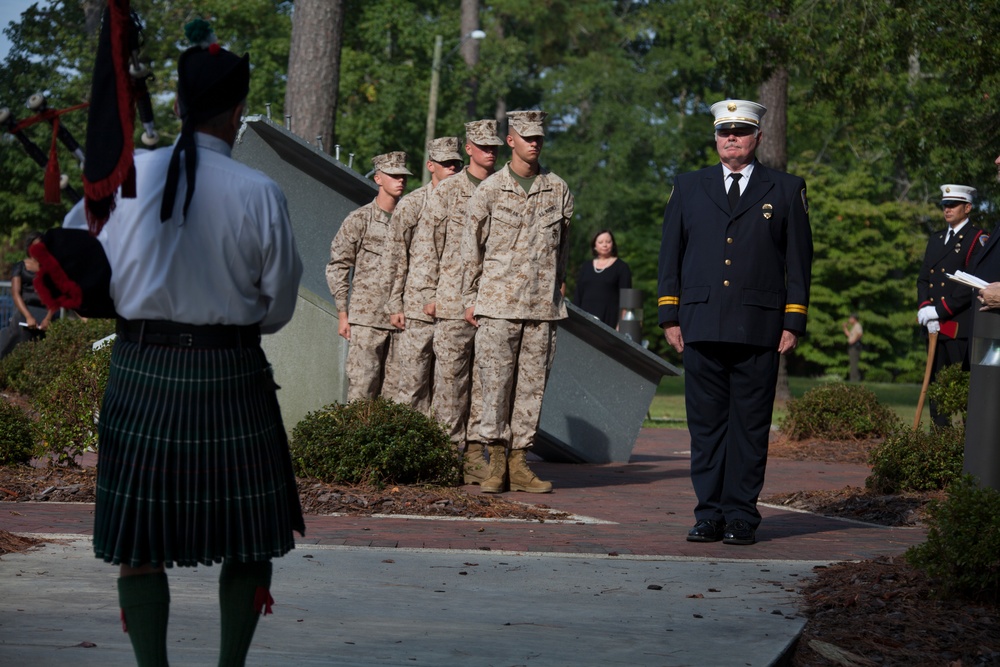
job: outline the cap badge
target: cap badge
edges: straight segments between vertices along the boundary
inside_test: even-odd
[[[729,102],[727,106],[727,110],[730,112],[735,112],[737,109],[737,105],[733,102]]]

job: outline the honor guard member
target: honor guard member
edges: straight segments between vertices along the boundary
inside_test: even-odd
[[[941,186],[942,195],[941,206],[947,227],[930,235],[917,282],[918,309],[917,318],[920,325],[926,328],[928,333],[938,333],[931,378],[935,377],[942,367],[960,363],[964,371],[969,369],[968,352],[968,339],[971,331],[973,291],[966,286],[948,279],[947,274],[966,270],[981,245],[983,230],[970,222],[969,217],[976,192],[975,188],[963,185],[947,184]],[[932,419],[937,426],[946,426],[948,422],[946,416],[938,414],[936,405],[932,400],[930,407]]]
[[[413,175],[406,168],[406,153],[392,152],[373,157],[374,181],[379,187],[375,200],[348,214],[331,244],[331,258],[326,268],[326,279],[338,311],[338,334],[350,341],[347,361],[348,401],[375,398],[381,392],[386,364],[392,353],[393,328],[386,309],[395,270],[391,263],[389,220],[405,188],[407,176]]]
[[[980,310],[1000,309],[1000,251],[996,250],[1000,236],[995,233],[989,236],[985,234],[981,235],[982,250],[974,255],[969,265],[969,272],[988,282],[987,286],[979,290],[977,299],[979,303]],[[996,179],[1000,182],[1000,155],[993,160],[998,170]]]
[[[780,355],[792,351],[805,330],[810,281],[812,245],[804,180],[766,167],[754,159],[762,137],[759,122],[766,109],[753,101],[727,100],[712,105],[720,164],[677,176],[666,207],[659,261],[659,321],[671,346],[683,356],[686,404],[691,442],[691,478],[697,498],[694,527],[688,532],[688,541],[752,545],[761,519],[756,504],[764,479],[772,411]]]
[[[170,597],[165,566],[196,567],[220,562],[221,665],[243,665],[261,612],[270,611],[271,560],[294,548],[293,530],[304,533],[304,524],[271,369],[260,346],[260,335],[279,331],[293,316],[302,266],[294,241],[285,198],[275,181],[230,158],[250,84],[249,58],[220,48],[206,22],[197,20],[184,27],[194,46],[179,54],[176,106],[182,125],[173,148],[135,155],[136,198],[119,197],[99,237],[111,268],[110,294],[119,317],[99,426],[100,441],[93,543],[96,556],[121,567],[118,590],[123,619],[139,665],[166,665]],[[67,216],[65,227],[86,228],[82,200]],[[110,101],[96,95],[91,103],[104,105]]]
[[[466,321],[462,290],[463,270],[461,244],[469,202],[477,187],[493,173],[502,141],[497,134],[497,122],[490,119],[465,123],[466,139],[464,148],[470,159],[469,165],[453,178],[449,179],[436,188],[428,204],[427,225],[420,225],[415,243],[423,243],[424,234],[428,236],[433,249],[431,260],[416,267],[417,280],[429,297],[424,311],[435,317],[433,348],[435,358],[432,411],[438,421],[445,425],[455,446],[464,451],[463,476],[465,484],[478,484],[487,478],[487,461],[484,455],[485,445],[479,438],[479,424],[482,400],[481,381],[474,365],[474,344],[476,327]]]
[[[395,350],[386,373],[386,385],[383,389],[383,395],[397,402],[408,405],[429,416],[430,410],[434,360],[432,344],[434,330],[433,317],[424,312],[424,305],[433,298],[417,290],[413,268],[432,261],[433,247],[429,242],[414,242],[417,227],[426,224],[424,220],[432,192],[443,181],[456,173],[463,165],[457,137],[443,137],[429,141],[427,167],[431,177],[430,182],[404,196],[397,205],[390,220],[391,256],[396,272],[386,308],[393,326],[400,330],[395,337]]]
[[[513,151],[510,163],[478,186],[469,204],[462,246],[464,269],[463,287],[467,321],[476,326],[475,357],[482,383],[483,400],[479,439],[489,444],[489,477],[480,484],[482,492],[501,493],[508,483],[512,491],[550,493],[552,484],[539,479],[527,466],[526,453],[536,437],[544,388],[555,351],[555,322],[568,316],[560,289],[564,281],[568,255],[568,229],[575,202],[565,181],[553,174],[540,172],[539,157],[544,141],[543,121],[547,114],[541,111],[508,112],[509,129],[506,141]]]

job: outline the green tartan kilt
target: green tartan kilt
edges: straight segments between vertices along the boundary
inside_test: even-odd
[[[109,378],[100,417],[94,543],[95,556],[108,562],[138,567],[144,564],[192,566],[230,559],[241,562],[262,561],[285,554],[294,547],[293,529],[304,535],[305,528],[284,427],[279,410],[271,369],[260,346],[231,349],[185,349],[117,341],[113,350]]]

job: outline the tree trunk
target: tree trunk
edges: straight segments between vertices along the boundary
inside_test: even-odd
[[[466,112],[467,120],[477,120],[477,101],[479,86],[478,80],[473,72],[480,60],[480,40],[467,38],[471,32],[480,29],[479,10],[479,0],[461,0],[461,34],[464,41],[461,47],[461,53],[470,74],[465,83],[467,94]]]
[[[321,142],[324,151],[330,153],[335,143],[335,121],[337,108],[343,24],[343,0],[295,0],[293,14],[293,25],[289,59],[285,106],[285,114],[291,117],[290,123],[292,131],[310,143]]]
[[[761,144],[756,155],[764,165],[784,172],[787,168],[787,109],[788,71],[782,66],[774,71],[769,79],[760,86],[760,102],[767,108],[767,112],[760,121],[763,135]],[[786,355],[782,355],[780,359],[776,389],[776,401],[786,401],[791,398],[788,382]]]
[[[84,30],[86,35],[90,36],[94,36],[98,35],[101,25],[101,21],[106,4],[106,0],[81,0],[80,3],[84,13]]]
[[[757,152],[757,156],[764,165],[784,172],[787,168],[787,103],[788,71],[783,67],[774,71],[770,78],[760,86],[760,102],[768,109],[760,123],[763,136],[762,142]]]

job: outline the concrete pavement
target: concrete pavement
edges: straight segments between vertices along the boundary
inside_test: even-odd
[[[406,517],[307,517],[307,534],[293,553],[275,561],[274,614],[261,620],[247,665],[664,665],[778,665],[805,623],[797,608],[797,587],[819,564],[899,553],[925,538],[921,529],[893,529],[764,506],[758,545],[745,547],[685,542],[694,500],[687,474],[687,433],[679,430],[645,429],[628,464],[588,465],[533,463],[533,469],[556,485],[553,495],[512,494],[513,499],[542,504],[575,515],[570,521],[520,522],[441,520]],[[4,503],[0,506],[0,528],[47,539],[41,548],[0,558],[0,665],[133,665],[128,637],[121,631],[115,586],[117,569],[94,560],[89,543],[92,506],[82,504]],[[170,657],[173,665],[215,665],[218,637],[216,567],[171,569]],[[862,466],[789,461],[771,459],[764,494],[861,485],[868,470]]]

